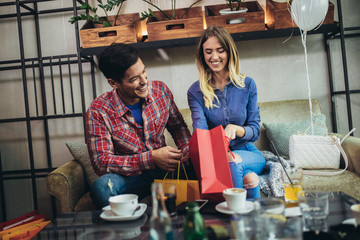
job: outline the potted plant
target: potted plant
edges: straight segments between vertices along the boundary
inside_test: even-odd
[[[71,17],[69,21],[72,24],[80,20],[85,20],[93,22],[95,24],[101,24],[105,27],[115,26],[116,25],[116,21],[121,9],[123,4],[126,0],[108,0],[106,4],[103,4],[102,0],[97,0],[99,8],[103,9],[104,13],[105,13],[105,17],[98,17],[97,12],[98,8],[91,7],[90,5],[86,3],[82,3],[82,4],[79,9],[87,9],[89,12],[89,14],[81,14],[77,16]],[[116,8],[118,8],[117,13],[113,22],[111,22],[108,13],[109,12]]]
[[[249,10],[245,7],[241,7],[242,0],[226,0],[226,2],[228,6],[228,8],[222,9],[218,12],[222,15],[234,14],[239,13],[245,13]]]
[[[171,0],[171,3],[172,7],[170,16],[164,11],[157,6],[149,0],[142,0],[145,2],[149,4],[157,9],[162,13],[163,17],[164,17],[169,20],[176,19],[182,19],[191,8],[196,4],[202,1],[203,0],[197,0],[188,7],[185,12],[181,13],[183,14],[179,16],[176,16],[176,0]],[[158,17],[157,17],[151,9],[148,9],[148,12],[145,11],[141,13],[141,17],[140,19],[141,21],[147,19],[147,18],[151,18],[156,21]]]
[[[80,36],[83,49],[84,48],[90,48],[94,47],[107,46],[113,43],[136,43],[142,39],[142,31],[140,22],[138,21],[140,17],[139,13],[127,14],[119,14],[125,0],[107,0],[105,4],[103,0],[97,0],[97,7],[93,7],[86,3],[83,3],[79,8],[88,10],[88,14],[82,14],[70,18],[69,22],[73,24],[74,23],[81,20],[86,20],[86,22],[80,30]],[[98,16],[98,9],[102,9],[105,16]],[[116,9],[116,15],[109,16],[109,12]]]
[[[260,4],[256,1],[227,0],[226,0],[226,4],[221,4],[215,5],[205,6],[205,18],[207,26],[217,25],[225,27],[230,33],[235,33],[255,31],[261,31],[265,30],[265,16],[264,11]]]
[[[141,13],[141,17],[140,20],[147,20],[146,23],[148,38],[148,40],[152,41],[182,38],[196,37],[200,36],[203,30],[203,23],[202,12],[201,7],[193,6],[203,0],[195,0],[188,8],[184,8],[176,9],[176,0],[171,0],[171,4],[172,8],[168,10],[163,10],[159,8],[161,7],[155,5],[151,0],[142,0],[158,10],[159,11],[153,11],[150,9]]]
[[[218,12],[222,15],[225,15],[241,13],[245,13],[249,10],[245,7],[241,7],[241,4],[242,0],[226,0],[226,2],[228,6],[228,8],[222,9]],[[239,17],[241,18],[237,18],[231,19],[229,20],[229,24],[234,24],[241,23],[245,22],[245,17]]]

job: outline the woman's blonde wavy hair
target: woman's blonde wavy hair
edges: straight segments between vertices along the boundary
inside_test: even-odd
[[[244,81],[245,77],[243,74],[240,74],[239,57],[238,51],[235,44],[233,39],[229,33],[224,27],[218,26],[209,26],[202,34],[199,41],[197,48],[196,55],[196,64],[199,71],[199,78],[200,88],[204,96],[205,107],[212,108],[217,106],[214,102],[215,98],[217,103],[219,101],[216,95],[215,95],[213,86],[211,84],[212,74],[211,70],[205,61],[204,56],[203,49],[203,45],[209,38],[213,36],[217,38],[219,42],[224,48],[228,55],[228,61],[227,66],[229,73],[230,80],[235,86],[240,87],[245,87]]]

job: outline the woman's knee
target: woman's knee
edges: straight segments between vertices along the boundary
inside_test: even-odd
[[[243,180],[244,188],[253,188],[258,186],[259,184],[259,178],[257,174],[252,172],[250,173],[249,173],[245,175]]]

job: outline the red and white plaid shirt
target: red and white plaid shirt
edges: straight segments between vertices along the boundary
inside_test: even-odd
[[[173,96],[170,90],[163,82],[157,81],[148,81],[149,95],[142,104],[142,108],[143,126],[137,124],[131,112],[122,101],[115,90],[105,93],[93,100],[87,111],[86,120],[86,140],[92,165],[95,171],[98,175],[102,175],[111,172],[127,176],[140,175],[142,171],[156,168],[152,156],[152,150],[166,146],[165,141],[164,132],[165,128],[170,132],[178,148],[182,150],[183,154],[188,154],[188,145],[191,136],[186,124],[174,101]]]

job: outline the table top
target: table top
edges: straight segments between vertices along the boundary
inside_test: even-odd
[[[97,230],[115,230],[118,238],[115,239],[149,239],[149,219],[151,215],[151,207],[148,207],[143,215],[138,219],[130,221],[106,221],[99,217],[102,211],[90,211],[69,213],[61,214],[37,235],[37,239],[79,239],[82,233]],[[344,220],[353,218],[350,208],[351,205],[357,203],[358,201],[347,195],[341,192],[335,192],[331,194],[329,205],[330,212],[327,221],[329,227],[335,225],[342,223]],[[205,221],[206,226],[215,225],[220,225],[226,228],[231,238],[232,234],[230,224],[231,215],[220,213],[215,210],[216,203],[209,202],[201,209],[201,213]],[[182,228],[185,215],[179,212],[176,217],[172,218],[174,237],[174,239],[183,239],[182,234]]]

